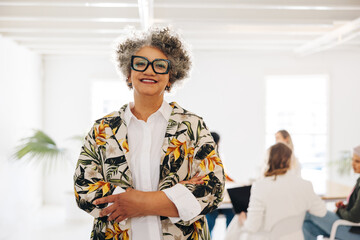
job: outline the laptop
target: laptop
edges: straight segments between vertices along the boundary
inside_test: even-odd
[[[232,188],[228,188],[227,190],[234,209],[235,213],[239,213],[243,211],[246,212],[249,204],[250,194],[251,189],[251,185],[247,186],[245,186]]]

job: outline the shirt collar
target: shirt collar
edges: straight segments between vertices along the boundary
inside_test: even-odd
[[[152,115],[159,113],[161,114],[166,121],[167,123],[171,115],[172,111],[173,108],[164,100],[160,108],[154,113]],[[132,118],[136,118],[131,111],[131,109],[134,105],[133,101],[132,103],[131,101],[126,108],[125,110],[124,119],[127,126],[128,126]]]

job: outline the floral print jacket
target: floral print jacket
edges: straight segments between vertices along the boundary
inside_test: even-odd
[[[194,195],[201,206],[201,214],[189,221],[180,221],[174,224],[166,217],[160,216],[164,240],[210,240],[210,236],[205,215],[217,208],[218,204],[222,201],[224,188],[224,172],[222,163],[218,156],[213,139],[202,118],[181,108],[177,103],[169,103],[173,109],[168,124],[161,155],[159,190],[167,189],[184,180],[190,180],[198,171],[201,175],[205,175],[204,184],[199,185],[189,184],[184,184]],[[118,111],[110,114],[96,121],[86,138],[80,154],[74,176],[75,195],[78,206],[95,217],[91,236],[92,240],[115,239],[126,240],[131,239],[130,218],[123,224],[118,224],[113,221],[108,221],[106,217],[99,217],[100,212],[107,204],[97,206],[91,203],[96,199],[112,194],[117,185],[124,189],[132,186],[132,177],[127,160],[129,151],[127,141],[127,127],[124,120],[124,115],[127,104]]]

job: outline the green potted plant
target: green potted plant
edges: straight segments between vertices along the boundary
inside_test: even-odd
[[[29,137],[20,140],[20,144],[15,149],[14,158],[20,160],[21,158],[25,162],[30,164],[33,163],[38,165],[41,169],[43,181],[43,188],[47,188],[47,193],[51,192],[56,195],[56,190],[65,193],[63,194],[57,195],[57,199],[63,198],[65,206],[66,216],[69,219],[75,218],[78,214],[73,190],[69,183],[71,180],[71,176],[69,176],[69,171],[73,170],[75,164],[69,159],[73,158],[67,154],[69,154],[67,149],[58,147],[58,146],[52,138],[44,132],[40,130],[35,130],[33,134]],[[77,135],[69,138],[78,142],[83,142],[84,136]],[[48,187],[50,181],[50,188]]]
[[[59,148],[53,139],[48,136],[47,134],[40,130],[35,130],[33,135],[27,138],[21,139],[21,145],[17,146],[14,154],[15,159],[22,159],[27,156],[28,161],[35,162],[42,165],[45,174],[50,172],[55,166],[58,160],[62,160],[66,149]]]
[[[338,174],[341,176],[349,176],[352,172],[352,167],[351,163],[352,159],[351,151],[341,151],[339,157],[334,163],[336,169]]]

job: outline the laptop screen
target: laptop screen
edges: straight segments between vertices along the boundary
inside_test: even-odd
[[[247,186],[245,186],[232,188],[228,188],[227,190],[234,209],[236,213],[238,213],[243,212],[241,211],[247,212],[247,210],[249,203],[251,189],[251,185]]]

